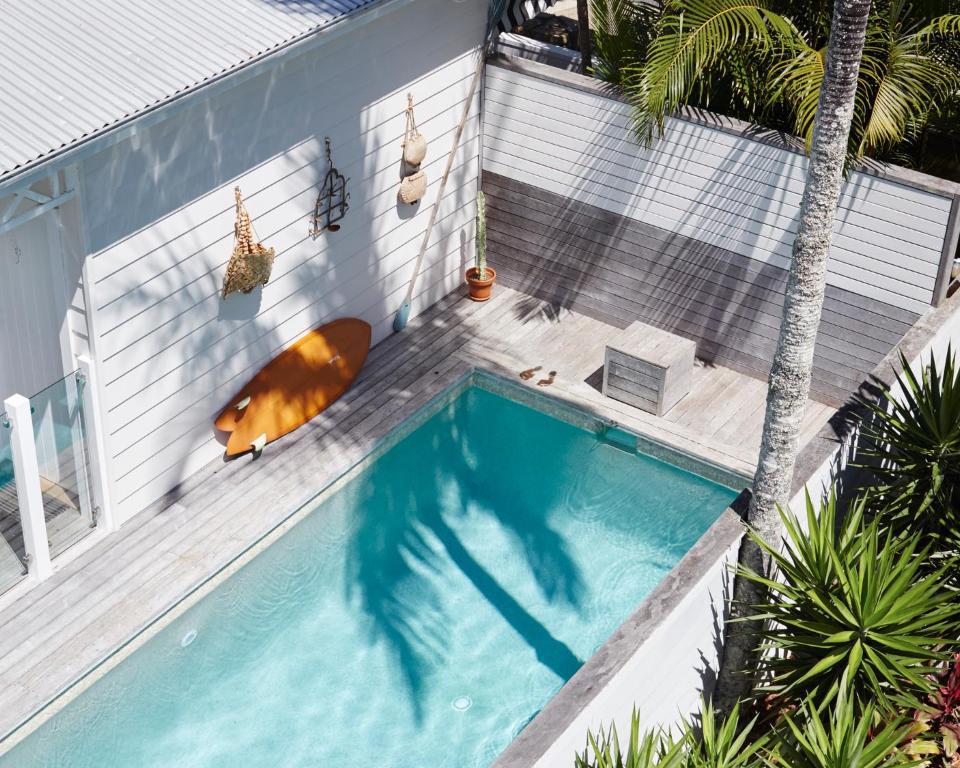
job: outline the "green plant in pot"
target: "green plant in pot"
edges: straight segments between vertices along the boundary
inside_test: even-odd
[[[477,201],[477,209],[475,247],[475,265],[466,271],[466,278],[469,288],[469,297],[475,301],[485,301],[491,298],[493,285],[496,278],[496,271],[486,265],[486,237],[485,198],[483,193],[479,191]]]

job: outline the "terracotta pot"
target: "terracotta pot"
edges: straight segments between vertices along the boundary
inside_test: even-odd
[[[488,266],[486,269],[489,277],[485,280],[481,280],[477,277],[479,273],[476,268],[469,268],[466,273],[466,278],[469,288],[469,297],[475,301],[485,301],[490,299],[492,295],[492,287],[496,278],[496,273],[494,269]]]

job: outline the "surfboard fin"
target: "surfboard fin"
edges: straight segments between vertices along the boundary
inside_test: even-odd
[[[239,402],[235,406],[237,410],[244,410],[248,406],[251,401],[251,397],[247,396]]]
[[[254,452],[258,452],[262,451],[266,443],[267,436],[264,432],[252,441],[251,446]]]

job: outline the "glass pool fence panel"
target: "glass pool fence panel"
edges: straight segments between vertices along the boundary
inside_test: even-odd
[[[87,450],[87,435],[83,404],[83,388],[86,382],[77,370],[30,398],[45,520],[51,558],[57,556],[92,532],[97,522],[92,501],[90,467]]]
[[[11,439],[11,422],[5,413],[0,412],[0,594],[8,590],[26,577],[27,573],[24,563],[25,559],[25,551],[15,476],[14,472]]]

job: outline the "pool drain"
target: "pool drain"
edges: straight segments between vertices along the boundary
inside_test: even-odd
[[[185,634],[181,640],[181,646],[184,648],[188,647],[197,637],[197,630],[190,630]]]
[[[452,705],[453,709],[459,712],[464,712],[470,708],[473,703],[471,698],[466,696],[460,696],[453,700]]]

